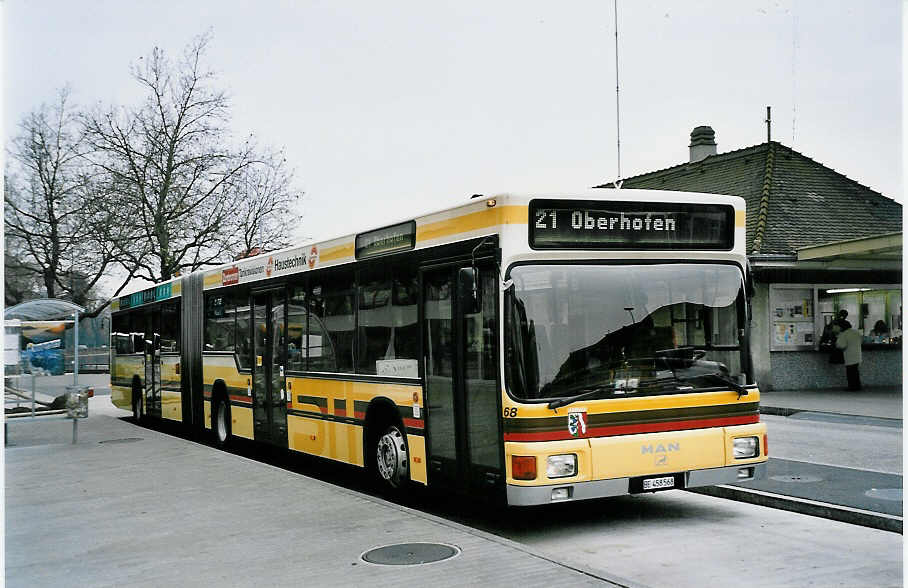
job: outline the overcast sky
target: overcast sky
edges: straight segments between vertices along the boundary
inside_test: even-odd
[[[132,103],[139,96],[128,66],[156,45],[175,57],[193,37],[210,29],[213,35],[207,60],[231,95],[236,135],[255,132],[263,143],[285,148],[305,195],[298,235],[319,239],[381,225],[464,201],[472,193],[582,189],[617,177],[614,14],[612,1],[284,1],[4,1],[4,126],[8,137],[23,116],[69,82],[78,103]],[[618,1],[621,101],[621,172],[625,177],[685,162],[691,128],[708,123],[716,130],[719,153],[766,141],[765,106],[772,105],[773,138],[893,199],[902,201],[901,2],[897,1]]]

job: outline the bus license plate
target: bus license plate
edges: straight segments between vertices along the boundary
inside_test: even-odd
[[[670,488],[675,486],[675,480],[674,476],[644,479],[642,483],[643,491]]]

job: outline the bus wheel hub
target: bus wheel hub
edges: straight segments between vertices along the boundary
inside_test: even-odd
[[[381,477],[393,486],[398,486],[407,474],[408,460],[405,442],[401,433],[396,427],[391,427],[379,440],[377,444],[377,466]]]

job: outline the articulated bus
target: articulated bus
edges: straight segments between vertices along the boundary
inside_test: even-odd
[[[741,198],[709,194],[631,190],[596,190],[572,194],[474,196],[463,205],[357,234],[259,255],[180,277],[114,301],[111,341],[112,402],[133,412],[136,419],[164,419],[210,435],[219,444],[246,439],[358,466],[394,493],[424,485],[498,498],[510,505],[531,505],[735,482],[766,476],[767,440],[748,351],[751,282],[745,252],[745,207]]]

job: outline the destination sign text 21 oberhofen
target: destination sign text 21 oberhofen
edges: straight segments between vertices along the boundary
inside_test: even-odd
[[[731,206],[708,204],[654,204],[642,202],[615,202],[548,200],[533,200],[530,206],[530,245],[537,249],[577,248],[602,249],[637,249],[660,248],[726,250],[731,248],[734,228],[734,211]]]

